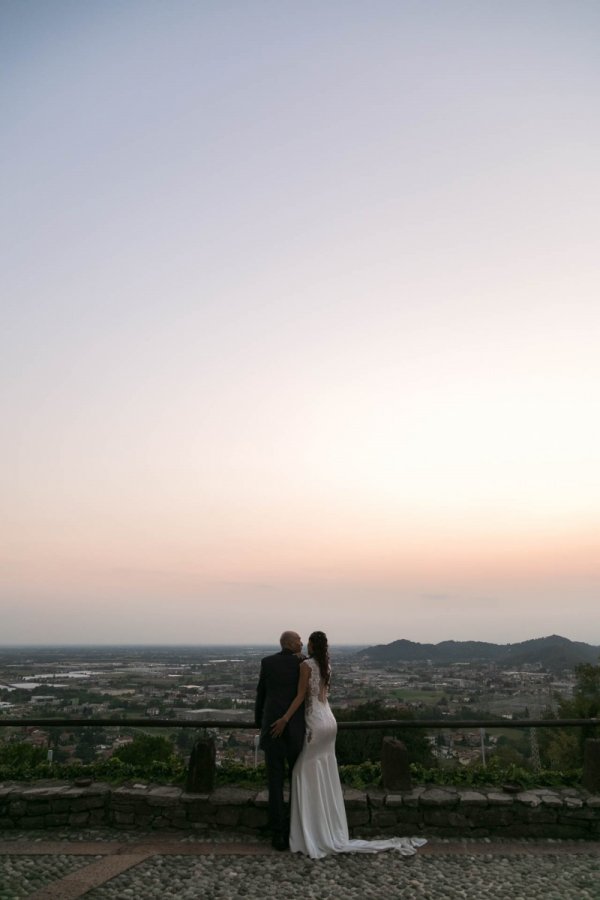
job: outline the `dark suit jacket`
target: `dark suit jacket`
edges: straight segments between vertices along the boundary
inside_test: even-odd
[[[300,659],[289,650],[284,649],[280,652],[262,659],[259,680],[257,687],[255,709],[255,725],[261,729],[260,745],[263,750],[268,747],[269,742],[273,740],[270,736],[271,725],[286,712],[297,693],[299,675]],[[304,736],[304,703],[291,718],[284,732],[284,740],[301,748]]]

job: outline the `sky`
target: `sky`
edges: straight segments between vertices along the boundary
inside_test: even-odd
[[[501,3],[458,0],[305,0],[169,0],[0,0],[0,237],[2,304],[0,339],[0,643],[273,643],[284,628],[327,631],[332,644],[459,640],[513,642],[555,633],[600,645],[600,217],[600,6],[593,0],[505,0]]]

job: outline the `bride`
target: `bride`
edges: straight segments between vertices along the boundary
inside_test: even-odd
[[[283,716],[274,722],[271,731],[274,737],[280,737],[293,713],[305,702],[306,731],[303,748],[293,769],[292,782],[290,837],[290,850],[315,858],[320,858],[333,853],[358,852],[376,852],[394,848],[404,855],[411,855],[427,841],[419,838],[397,838],[370,841],[350,839],[335,751],[337,724],[328,702],[328,694],[331,676],[327,637],[322,631],[315,631],[310,636],[308,643],[309,658],[301,663],[297,695]]]

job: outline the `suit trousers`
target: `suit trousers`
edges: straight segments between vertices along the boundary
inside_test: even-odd
[[[287,764],[288,775],[291,783],[291,772],[302,748],[302,743],[294,736],[288,736],[285,731],[280,738],[268,738],[264,743],[264,747],[269,796],[269,824],[273,833],[287,837],[289,833],[289,815],[286,810],[284,800],[284,784]]]

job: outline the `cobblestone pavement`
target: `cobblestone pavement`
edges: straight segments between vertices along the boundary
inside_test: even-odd
[[[372,855],[342,855],[314,862],[298,855],[274,852],[266,841],[247,835],[216,833],[210,835],[126,833],[100,829],[86,832],[37,832],[5,833],[0,836],[0,900],[74,900],[80,896],[93,900],[170,900],[227,900],[277,897],[346,900],[373,898],[377,900],[455,900],[600,900],[600,843],[559,841],[432,840],[413,857],[403,857],[391,851]]]

